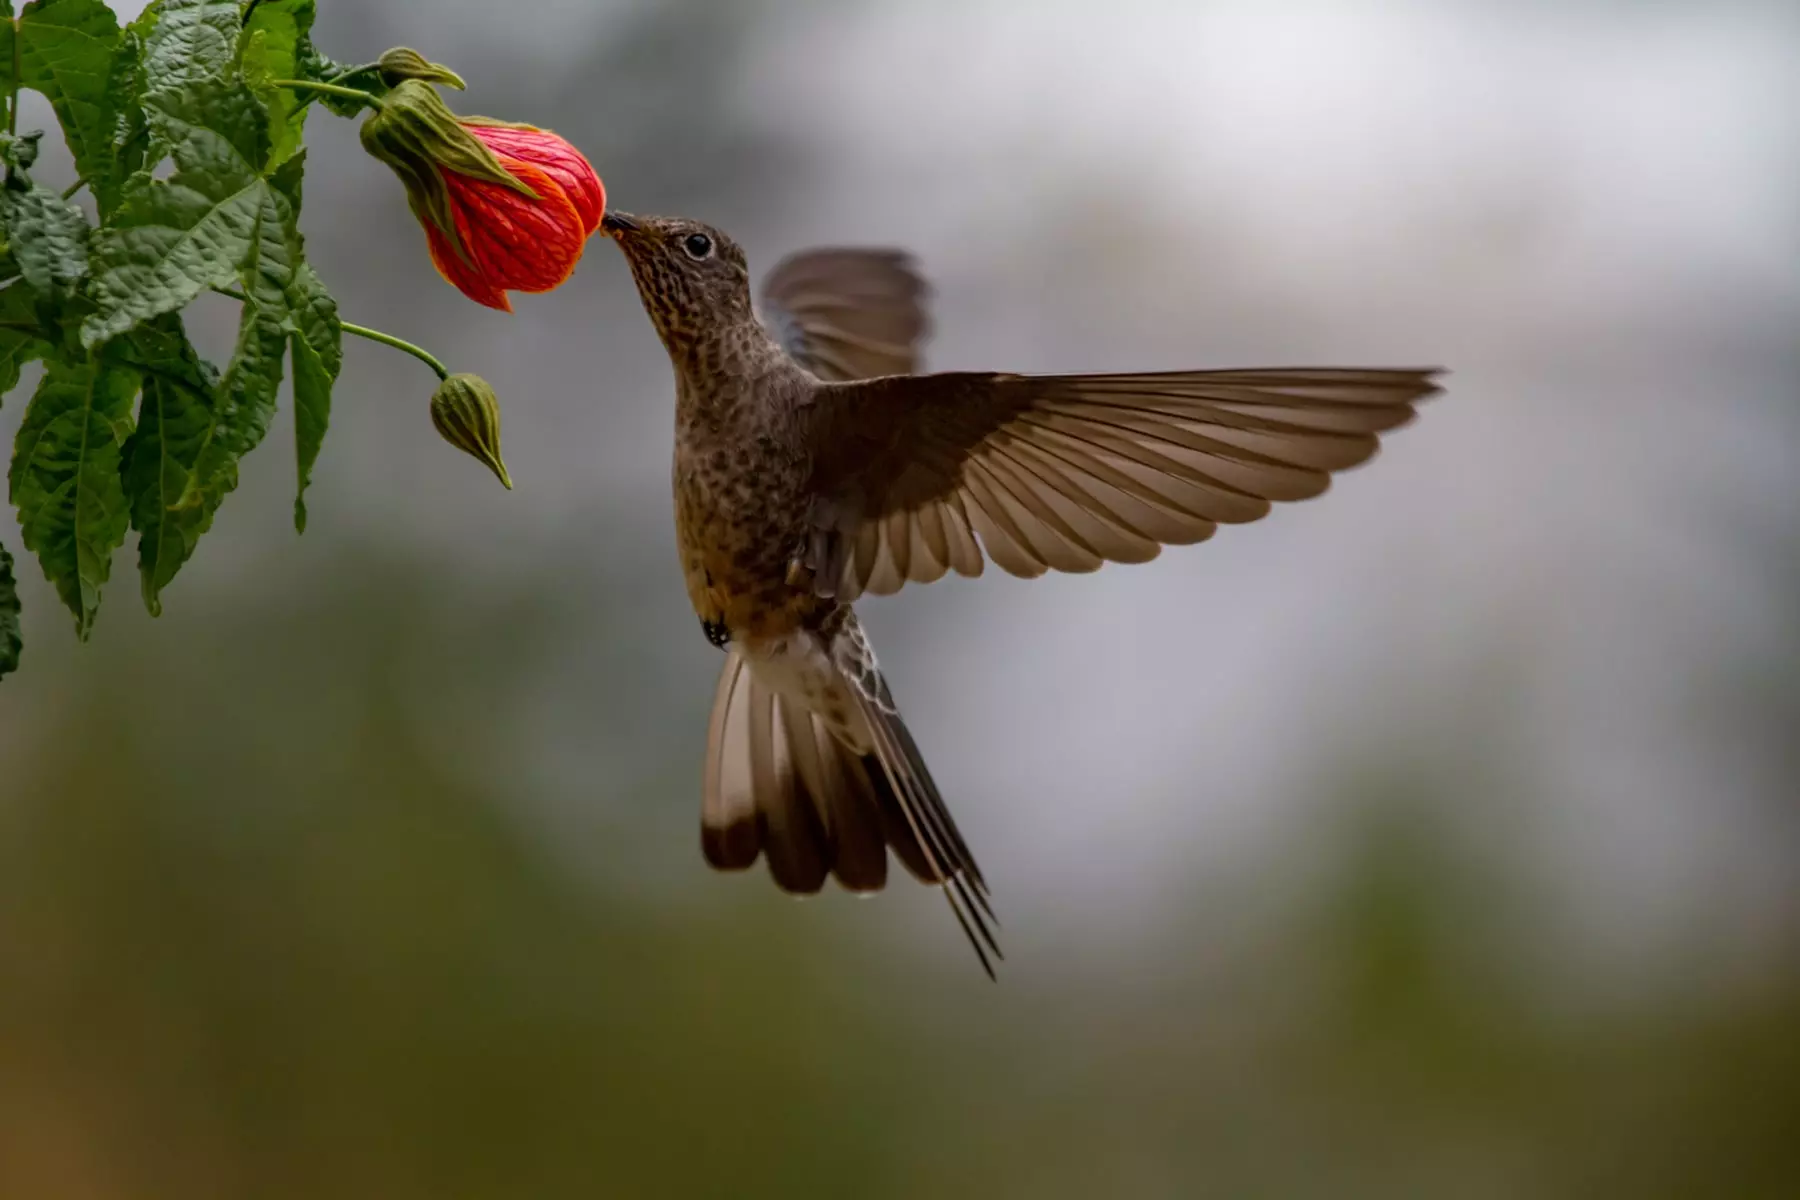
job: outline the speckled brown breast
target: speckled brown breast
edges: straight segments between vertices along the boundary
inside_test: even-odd
[[[790,582],[789,569],[804,538],[808,508],[804,488],[808,466],[791,445],[763,428],[753,412],[721,426],[713,421],[684,421],[678,430],[674,469],[677,538],[690,600],[701,621],[722,624],[739,643],[775,637],[815,624],[833,604],[818,598],[806,581]]]

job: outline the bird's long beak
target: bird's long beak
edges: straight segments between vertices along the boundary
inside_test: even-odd
[[[603,216],[600,226],[601,232],[607,236],[616,237],[623,233],[634,233],[642,228],[638,220],[630,214],[609,209]]]

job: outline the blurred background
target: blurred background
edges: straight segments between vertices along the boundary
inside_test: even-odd
[[[316,41],[347,62],[410,43],[469,77],[459,109],[549,125],[587,150],[620,208],[696,215],[735,232],[759,269],[809,243],[901,244],[937,285],[931,366],[1029,371],[1446,363],[1450,392],[1328,496],[1147,565],[1078,577],[953,579],[863,606],[900,701],[995,889],[1009,961],[991,986],[931,892],[792,902],[761,876],[714,876],[697,853],[698,776],[717,655],[689,613],[672,549],[670,372],[614,251],[597,240],[571,284],[503,315],[474,307],[433,274],[395,179],[360,152],[353,124],[314,114],[305,228],[346,316],[416,339],[500,390],[514,493],[437,439],[426,418],[432,377],[413,360],[351,341],[302,540],[290,531],[292,427],[284,415],[153,622],[138,604],[133,550],[121,552],[94,641],[80,647],[34,562],[21,561],[27,654],[0,691],[0,1195],[24,1198],[687,1196],[1768,1197],[1800,1195],[1800,21],[1781,0],[1339,2],[907,0],[486,3],[323,3]],[[223,300],[194,313],[197,338],[223,356],[236,316]],[[0,410],[9,446],[23,394]]]

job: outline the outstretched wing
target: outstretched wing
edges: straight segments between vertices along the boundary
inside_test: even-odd
[[[930,330],[924,307],[930,292],[907,254],[891,250],[827,248],[800,252],[780,262],[764,281],[760,297],[764,320],[778,340],[796,360],[821,379],[839,381],[912,373],[919,369],[919,347]]]
[[[1066,376],[954,373],[842,383],[821,390],[812,429],[816,496],[805,562],[820,593],[842,597],[896,591],[907,581],[930,582],[950,571],[979,576],[985,556],[1013,575],[1093,571],[1106,561],[1139,562],[1156,557],[1163,545],[1202,542],[1222,523],[1249,522],[1266,515],[1274,502],[1305,499],[1325,491],[1332,473],[1360,464],[1378,450],[1378,436],[1410,421],[1417,403],[1438,391],[1433,369],[1304,368]]]

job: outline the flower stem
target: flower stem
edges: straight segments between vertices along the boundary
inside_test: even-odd
[[[346,80],[375,71],[379,68],[379,63],[370,62],[346,70],[323,82],[330,85],[342,86]],[[317,92],[312,92],[302,97],[296,108],[296,112],[303,109],[317,99]],[[376,102],[372,96],[371,103]]]
[[[343,332],[385,345],[409,354],[429,366],[441,380],[448,378],[449,374],[447,367],[436,357],[419,346],[384,331],[340,320],[339,324]],[[242,302],[248,302],[249,298],[240,290],[230,287],[215,287],[214,292]]]
[[[347,322],[339,322],[343,331],[408,353],[431,367],[441,380],[448,378],[449,372],[443,363],[423,348],[380,330]]]
[[[301,90],[310,90],[317,93],[336,95],[344,98],[357,100],[378,109],[382,107],[382,100],[372,93],[331,83],[291,79],[275,79],[270,82],[275,86]]]
[[[324,82],[341,85],[346,80],[356,76],[379,70],[381,64],[377,61],[365,63],[348,69],[332,77]]]
[[[82,187],[86,186],[88,181],[83,177],[78,177],[75,181],[66,188],[61,194],[62,199],[66,200],[72,198]]]

